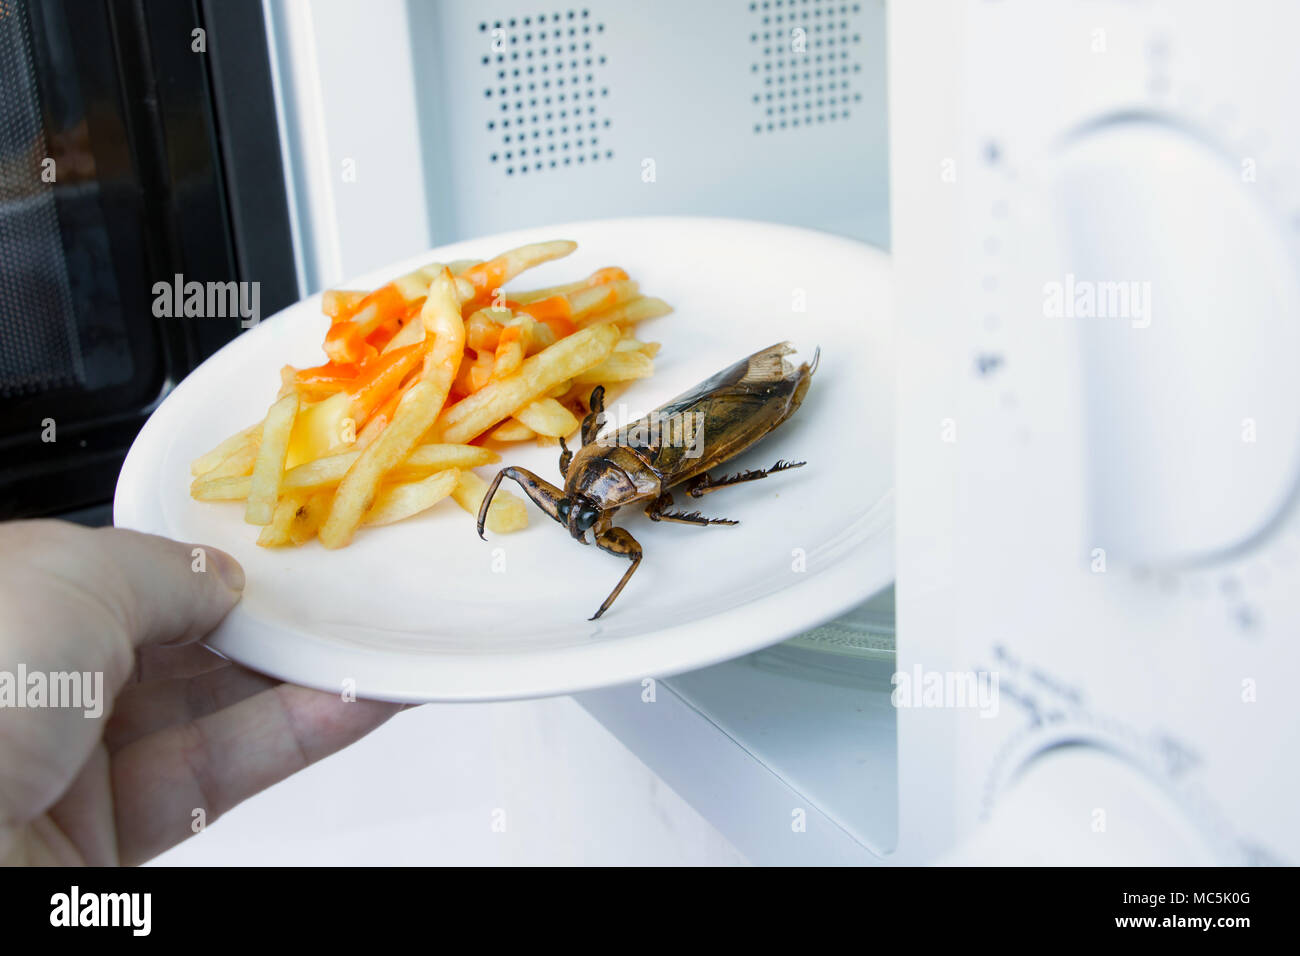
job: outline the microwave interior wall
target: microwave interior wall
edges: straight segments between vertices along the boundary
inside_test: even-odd
[[[534,3],[409,2],[389,0],[368,4],[363,18],[347,0],[326,0],[307,6],[268,0],[267,11],[278,80],[304,294],[440,243],[538,225],[606,217],[673,214],[738,217],[809,227],[888,247],[888,174],[883,3],[878,0],[760,0],[723,4],[609,2],[550,7]]]

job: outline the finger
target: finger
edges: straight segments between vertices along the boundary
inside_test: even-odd
[[[154,645],[140,648],[137,654],[135,682],[142,683],[185,677],[191,677],[217,669],[231,666],[230,661],[200,642],[175,647]]]
[[[48,812],[48,819],[67,842],[64,851],[75,849],[75,860],[90,866],[111,866],[117,864],[117,849],[113,825],[110,760],[104,746],[97,746],[67,790]]]
[[[136,863],[150,858],[191,835],[197,810],[208,824],[245,799],[364,736],[401,709],[401,705],[379,702],[342,700],[339,695],[284,684],[217,712],[150,735],[123,747],[113,758],[113,778],[120,853],[123,863]]]
[[[190,677],[173,678],[129,685],[118,697],[113,714],[105,730],[104,741],[111,755],[132,742],[160,730],[197,719],[231,706],[256,694],[279,685],[279,681],[234,665],[226,664],[220,668]]]

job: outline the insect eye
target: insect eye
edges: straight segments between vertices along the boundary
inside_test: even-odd
[[[567,524],[571,508],[571,501],[567,498],[561,498],[557,504],[558,513],[562,522]]]
[[[590,508],[584,508],[579,511],[576,521],[576,525],[579,531],[585,532],[590,529],[597,519],[599,513],[595,510]]]

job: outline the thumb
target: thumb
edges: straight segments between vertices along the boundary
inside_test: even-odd
[[[126,675],[133,668],[135,648],[159,642],[183,643],[199,639],[211,631],[238,601],[244,585],[243,571],[233,557],[217,549],[180,543],[156,536],[116,528],[89,529],[59,521],[31,521],[0,525],[0,560],[14,572],[9,582],[26,581],[20,589],[9,589],[8,601],[23,607],[32,626],[7,635],[12,640],[42,644],[45,655],[59,657],[71,664],[96,658],[111,672]]]
[[[88,573],[87,582],[103,588],[102,596],[118,609],[134,647],[155,643],[182,644],[198,640],[212,631],[240,599],[246,581],[242,567],[231,555],[215,548],[178,542],[163,537],[115,528],[102,528],[92,533],[94,538],[87,556],[99,566],[116,570],[116,574],[99,577]]]

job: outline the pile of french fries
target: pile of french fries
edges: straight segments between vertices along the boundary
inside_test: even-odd
[[[192,498],[203,501],[243,501],[245,521],[262,528],[256,543],[265,547],[295,546],[317,537],[327,549],[347,546],[360,526],[389,524],[419,514],[447,497],[475,517],[488,485],[471,469],[500,462],[494,444],[534,440],[546,444],[576,433],[591,392],[598,383],[609,388],[651,375],[658,345],[635,338],[636,323],[672,311],[663,300],[641,295],[638,284],[618,267],[603,268],[576,282],[530,291],[506,291],[506,285],[530,268],[571,254],[576,243],[551,240],[512,249],[492,259],[430,264],[372,291],[328,290],[321,305],[331,322],[324,341],[325,363],[309,369],[283,368],[280,392],[262,421],[234,435],[192,463]],[[519,497],[499,491],[488,513],[487,526],[497,534],[525,528],[528,513]]]

